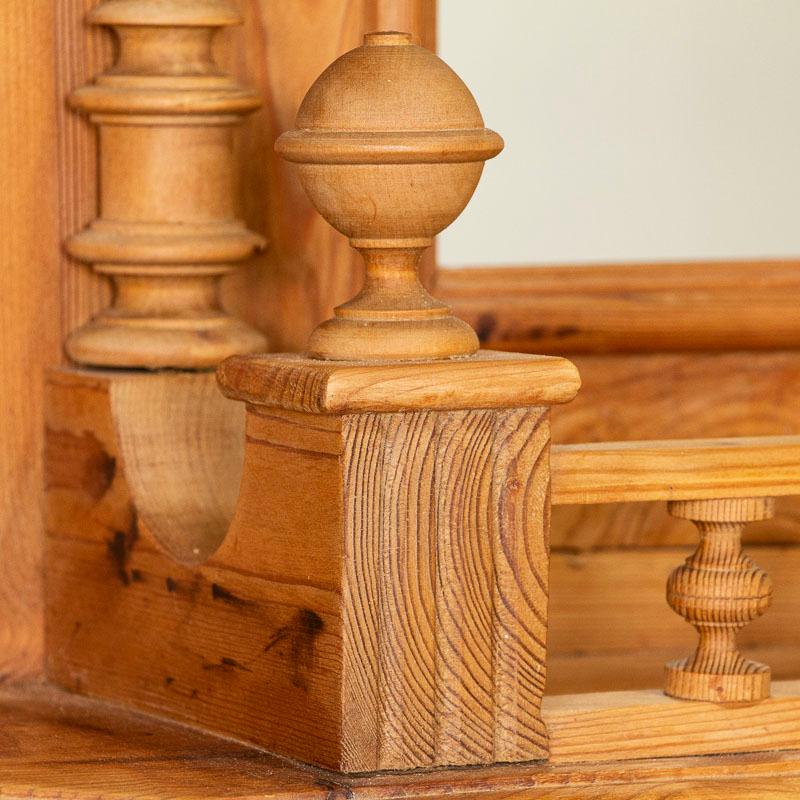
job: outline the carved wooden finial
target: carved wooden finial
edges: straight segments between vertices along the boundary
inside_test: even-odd
[[[675,517],[692,520],[699,528],[701,539],[696,551],[668,578],[667,599],[671,607],[698,630],[700,640],[694,656],[667,664],[665,692],[669,695],[686,699],[731,702],[760,700],[769,696],[770,670],[767,665],[746,659],[736,648],[735,636],[737,631],[764,613],[771,601],[771,579],[741,550],[741,534],[746,523],[771,518],[774,514],[774,500],[767,498],[678,501],[669,504],[669,511]]]
[[[100,160],[100,217],[66,243],[70,253],[114,280],[115,303],[69,337],[66,350],[75,361],[96,366],[210,368],[228,355],[265,349],[264,336],[220,310],[217,298],[218,280],[265,243],[236,219],[232,139],[233,127],[261,104],[257,95],[221,72],[212,59],[211,43],[218,28],[241,22],[238,13],[224,0],[106,0],[89,14],[90,23],[111,26],[119,41],[117,61],[107,72],[69,97],[72,107],[87,114],[99,128]]]
[[[417,261],[436,235],[459,215],[477,187],[484,161],[498,154],[504,145],[499,135],[485,128],[479,108],[465,84],[441,59],[412,43],[410,34],[398,32],[367,33],[364,44],[339,58],[313,83],[298,112],[296,129],[281,136],[275,148],[285,159],[297,163],[302,184],[318,211],[362,253],[366,263],[366,279],[361,294],[336,309],[334,318],[322,323],[312,334],[308,349],[313,356],[330,359],[407,360],[471,355],[479,348],[474,330],[450,314],[450,309],[430,296],[418,280]]]

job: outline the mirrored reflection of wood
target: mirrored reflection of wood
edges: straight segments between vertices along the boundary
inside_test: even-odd
[[[671,574],[667,586],[667,599],[671,607],[697,629],[700,638],[695,654],[681,661],[667,663],[665,690],[671,696],[693,700],[711,700],[719,702],[752,702],[769,696],[770,672],[769,666],[744,658],[736,647],[736,632],[765,612],[771,601],[772,589],[770,577],[742,552],[741,535],[745,523],[772,518],[774,514],[774,500],[766,498],[743,498],[675,501],[668,505],[672,516],[693,520],[700,532],[700,542],[694,554]]]
[[[114,280],[115,303],[69,337],[66,349],[75,361],[96,366],[209,368],[226,356],[265,348],[263,336],[218,308],[218,279],[264,244],[262,239],[236,220],[232,128],[261,103],[256,95],[220,72],[211,56],[212,37],[218,28],[239,22],[238,13],[224,0],[201,3],[170,2],[150,4],[127,0],[109,0],[91,11],[89,22],[113,27],[120,47],[114,67],[70,96],[72,107],[89,115],[100,131],[100,217],[66,243],[71,254]]]

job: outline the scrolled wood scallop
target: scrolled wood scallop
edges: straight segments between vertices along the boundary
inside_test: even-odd
[[[768,519],[774,515],[774,500],[770,498],[740,498],[735,499],[687,500],[670,502],[668,509],[673,516],[694,521],[700,532],[700,544],[685,564],[673,571],[667,585],[667,599],[671,607],[695,627],[699,634],[698,647],[693,655],[685,659],[667,663],[665,671],[665,694],[685,699],[724,702],[745,702],[761,700],[769,696],[770,667],[746,658],[737,650],[735,637],[738,630],[764,613],[771,603],[772,589],[770,577],[742,552],[741,543],[742,530],[747,522]]]
[[[468,325],[452,316],[449,308],[429,295],[418,279],[419,259],[434,237],[459,215],[477,187],[484,161],[497,155],[504,145],[499,135],[485,128],[478,106],[462,80],[438,57],[413,43],[409,33],[385,31],[366,34],[363,45],[345,54],[326,69],[309,90],[298,112],[295,130],[283,134],[275,145],[279,155],[296,164],[301,182],[317,210],[364,256],[366,275],[363,289],[355,298],[336,308],[334,318],[324,322],[313,332],[307,350],[314,357],[339,360],[410,360],[467,356],[478,351],[478,338]]]
[[[88,22],[111,27],[119,41],[116,63],[92,83],[73,92],[68,99],[74,110],[87,114],[99,129],[100,215],[86,229],[66,241],[69,253],[111,278],[115,291],[114,303],[70,336],[65,347],[73,360],[88,366],[210,368],[229,355],[266,349],[264,336],[220,309],[217,296],[219,279],[264,245],[263,237],[249,230],[236,217],[232,129],[261,104],[258,96],[221,72],[213,60],[212,43],[217,29],[240,22],[239,13],[225,0],[106,0],[89,13]]]

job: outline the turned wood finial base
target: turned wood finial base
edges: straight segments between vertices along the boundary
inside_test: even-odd
[[[337,360],[359,359],[367,361],[386,360],[415,360],[468,356],[477,352],[479,344],[476,334],[468,324],[452,315],[448,306],[432,297],[418,280],[417,267],[422,252],[433,242],[429,239],[411,240],[380,240],[372,241],[351,239],[351,245],[361,252],[366,266],[366,276],[363,289],[356,297],[335,309],[333,318],[323,322],[313,331],[309,341],[308,352],[312,357]]]
[[[669,511],[673,516],[691,520],[698,526],[701,538],[696,551],[670,575],[667,587],[667,599],[671,607],[699,631],[699,644],[694,654],[686,659],[667,663],[665,670],[665,693],[678,698],[719,702],[749,702],[769,697],[770,669],[767,665],[747,659],[737,650],[735,638],[737,631],[764,613],[771,601],[771,579],[741,550],[741,534],[745,523],[771,518],[774,513],[774,501],[768,498],[681,501],[669,503]]]

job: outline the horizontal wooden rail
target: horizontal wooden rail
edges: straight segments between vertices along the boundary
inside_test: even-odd
[[[552,502],[557,505],[750,497],[771,497],[800,494],[800,436],[717,439],[665,440],[558,445],[553,447],[551,456]]]
[[[520,265],[436,270],[435,282],[436,296],[452,307],[455,314],[475,327],[483,345],[492,349],[551,354],[631,352],[769,350],[800,347],[800,320],[794,301],[800,282],[800,260],[769,260],[563,266]]]

